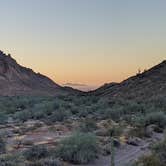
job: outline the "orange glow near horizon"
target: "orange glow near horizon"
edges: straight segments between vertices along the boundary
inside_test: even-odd
[[[26,52],[13,52],[12,56],[22,65],[31,68],[36,72],[39,72],[49,77],[57,83],[61,85],[68,83],[76,83],[89,85],[97,87],[102,85],[105,83],[116,82],[120,82],[125,79],[136,74],[139,68],[142,70],[147,69],[159,63],[164,59],[162,55],[155,58],[155,52],[151,53],[152,59],[147,58],[147,59],[142,56],[142,58],[135,59],[131,57],[129,58],[130,60],[126,59],[122,59],[118,57],[114,57],[110,58],[98,55],[95,53],[95,57],[99,58],[93,59],[93,56],[89,57],[87,52],[85,57],[78,59],[73,60],[69,58],[65,60],[65,56],[61,54],[61,56],[53,56],[50,58],[44,54],[38,53]],[[146,51],[143,55],[147,53]],[[47,53],[50,54],[52,53]]]

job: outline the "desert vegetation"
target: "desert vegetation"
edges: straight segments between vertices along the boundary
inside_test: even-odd
[[[152,153],[151,155],[147,155],[140,158],[133,166],[164,166],[166,162],[166,138],[165,140],[160,142],[156,144],[151,147],[152,149]]]
[[[51,97],[25,97],[21,96],[13,97],[0,97],[0,121],[1,125],[0,134],[1,134],[0,141],[0,159],[1,163],[12,166],[16,163],[21,166],[24,162],[24,165],[41,166],[46,165],[55,166],[62,165],[66,163],[73,164],[83,164],[92,163],[102,156],[109,156],[111,153],[111,146],[115,146],[115,152],[121,145],[125,145],[139,146],[140,142],[151,138],[153,143],[153,134],[157,133],[162,135],[166,127],[166,111],[165,113],[166,103],[165,98],[158,97],[146,100],[139,101],[135,100],[125,100],[121,98],[111,101],[106,98],[100,98],[96,96],[88,95],[80,95],[70,95]],[[154,166],[160,166],[155,164],[159,162],[161,166],[165,161],[164,157],[165,153],[165,141],[152,148],[152,152],[151,155],[140,158],[135,164],[139,166],[144,162],[144,166],[148,166],[148,162],[150,159]],[[48,140],[40,140],[45,134],[48,138]],[[29,134],[32,138],[28,138]],[[113,145],[111,142],[113,139]]]

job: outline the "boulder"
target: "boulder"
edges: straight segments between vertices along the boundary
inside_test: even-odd
[[[136,137],[131,137],[133,138],[130,138],[127,140],[127,144],[135,146],[140,146],[141,144],[141,139]]]

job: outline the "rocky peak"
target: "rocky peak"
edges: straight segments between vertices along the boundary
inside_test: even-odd
[[[57,92],[60,93],[64,91],[63,88],[47,77],[41,74],[36,73],[31,69],[24,67],[18,64],[14,58],[9,54],[7,55],[2,51],[0,51],[0,95],[30,95],[28,94],[35,95],[56,95]]]

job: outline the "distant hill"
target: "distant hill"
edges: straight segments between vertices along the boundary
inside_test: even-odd
[[[75,83],[67,83],[62,85],[65,87],[68,86],[66,87],[71,87],[75,89],[77,89],[84,92],[88,92],[88,91],[96,89],[96,86],[83,84]]]
[[[25,95],[55,95],[67,93],[76,91],[70,88],[64,88],[57,84],[53,81],[47,77],[39,73],[35,73],[33,70],[22,66],[17,63],[15,59],[14,59],[9,55],[4,54],[1,50],[0,53],[0,95],[2,96],[6,96]]]
[[[148,70],[138,74],[125,80],[120,83],[114,83],[106,84],[94,91],[89,92],[89,93],[97,96],[113,98],[133,99],[140,99],[142,100],[147,99],[158,96],[162,97],[165,96],[166,98],[166,61],[163,61],[163,62],[155,66]]]

